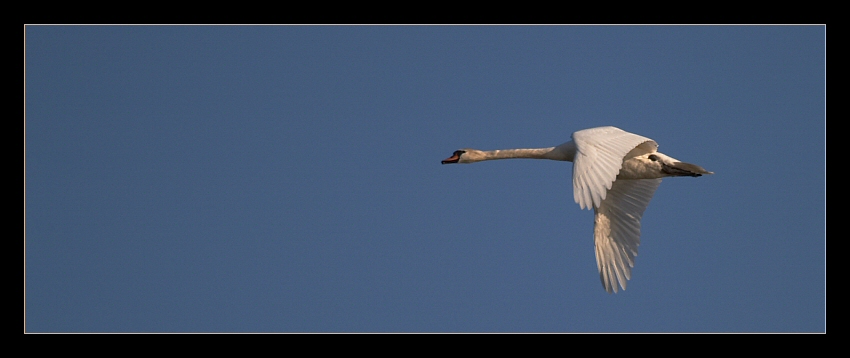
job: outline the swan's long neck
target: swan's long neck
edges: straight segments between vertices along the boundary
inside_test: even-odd
[[[549,148],[521,149],[510,149],[486,151],[482,152],[484,155],[481,160],[512,159],[516,158],[549,159],[545,156],[554,149],[554,146]]]
[[[575,146],[571,141],[555,147],[524,149],[511,149],[484,151],[468,149],[462,158],[462,162],[470,163],[475,162],[489,160],[525,158],[532,159],[545,159],[565,161],[572,161],[575,153]]]

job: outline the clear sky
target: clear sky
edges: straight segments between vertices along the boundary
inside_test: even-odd
[[[25,163],[25,324],[28,332],[823,332],[825,328],[825,26],[27,26],[26,32]],[[644,216],[640,252],[626,291],[607,294],[599,281],[593,245],[593,214],[573,202],[570,162],[511,160],[462,165],[440,165],[457,148],[496,149],[546,147],[566,142],[573,131],[609,124],[657,140],[663,153],[715,172],[713,176],[664,179]]]

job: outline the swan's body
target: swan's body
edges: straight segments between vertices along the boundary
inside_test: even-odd
[[[608,293],[618,291],[617,284],[625,289],[631,273],[640,240],[640,220],[662,178],[672,176],[699,176],[713,173],[695,165],[682,162],[658,152],[656,141],[609,126],[581,130],[572,134],[572,140],[555,147],[532,149],[517,149],[486,151],[463,149],[455,151],[452,157],[443,160],[441,164],[458,163],[472,163],[487,160],[519,158],[545,159],[574,162],[572,181],[575,200],[583,210],[593,208],[595,212],[594,236],[597,262],[603,286]]]

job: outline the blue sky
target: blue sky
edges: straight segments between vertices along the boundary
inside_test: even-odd
[[[26,26],[25,211],[25,311],[27,332],[825,332],[825,26]],[[611,124],[658,141],[661,152],[716,172],[713,176],[665,179],[643,217],[641,249],[627,290],[609,296],[599,281],[593,246],[593,214],[572,201],[571,163],[535,160],[494,161],[467,165],[439,165],[457,148],[499,149],[555,146],[569,140],[572,131]]]

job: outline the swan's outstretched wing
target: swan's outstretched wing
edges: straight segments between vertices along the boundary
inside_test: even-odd
[[[595,219],[594,234],[597,263],[602,283],[606,291],[610,293],[618,291],[617,284],[625,289],[631,274],[631,269],[634,265],[634,259],[637,254],[640,241],[640,225],[641,218],[662,179],[640,179],[638,180],[617,180],[608,192],[606,197],[599,207],[595,209]]]
[[[615,127],[608,126],[582,130],[571,134],[576,147],[573,171],[573,179],[574,199],[582,209],[598,208],[602,202],[620,170],[624,159],[628,153],[640,145],[645,152],[654,152],[658,145],[652,140],[642,136],[627,132]]]

